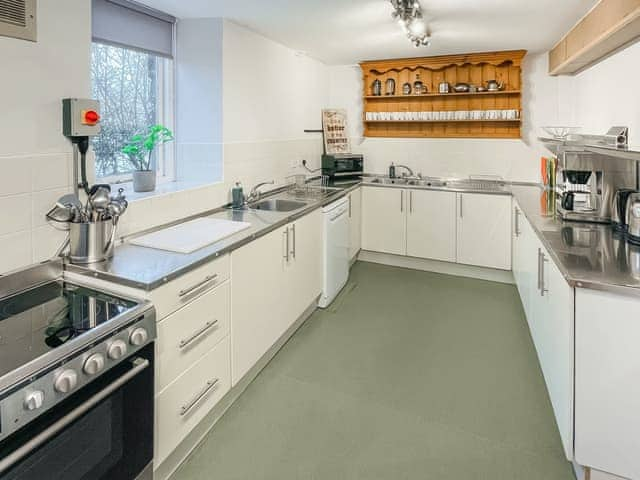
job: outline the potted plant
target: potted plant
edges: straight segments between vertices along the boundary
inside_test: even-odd
[[[126,154],[129,161],[134,168],[133,175],[133,187],[135,192],[147,192],[155,190],[156,184],[156,172],[152,167],[152,155],[156,146],[164,144],[174,139],[173,133],[167,128],[162,125],[154,125],[149,127],[146,134],[135,134],[129,140],[121,149],[122,153]]]

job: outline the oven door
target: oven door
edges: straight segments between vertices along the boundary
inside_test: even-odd
[[[39,418],[0,443],[0,480],[127,480],[152,478],[153,440],[153,344],[150,344]]]

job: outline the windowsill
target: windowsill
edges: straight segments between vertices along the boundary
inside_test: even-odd
[[[171,182],[159,183],[154,191],[148,192],[133,192],[133,183],[129,182],[112,184],[112,191],[115,192],[120,188],[124,189],[124,194],[129,202],[134,202],[142,200],[171,194],[183,191],[202,188],[208,186],[214,186],[222,183],[222,181],[212,182],[182,181],[173,181]]]

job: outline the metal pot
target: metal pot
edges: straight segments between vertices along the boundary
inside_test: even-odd
[[[156,186],[156,172],[153,170],[147,170],[143,171],[133,171],[133,186],[135,192],[150,192],[155,190]]]
[[[103,261],[113,256],[113,253],[117,229],[117,216],[116,218],[95,222],[69,223],[69,257],[72,263],[81,264],[88,264]]]
[[[450,86],[448,82],[441,82],[439,85],[439,93],[449,93],[450,91]]]

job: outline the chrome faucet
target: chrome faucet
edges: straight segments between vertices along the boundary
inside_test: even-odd
[[[414,173],[412,169],[407,166],[399,164],[398,164],[394,167],[398,168],[402,168],[406,169],[409,173],[408,177],[414,177]],[[401,175],[404,176],[406,176],[406,174]]]
[[[265,185],[271,185],[275,183],[275,182],[276,181],[272,180],[267,182],[262,182],[256,185],[251,189],[249,194],[247,198],[246,199],[246,203],[250,203],[259,199],[261,194],[259,190],[259,188]]]

